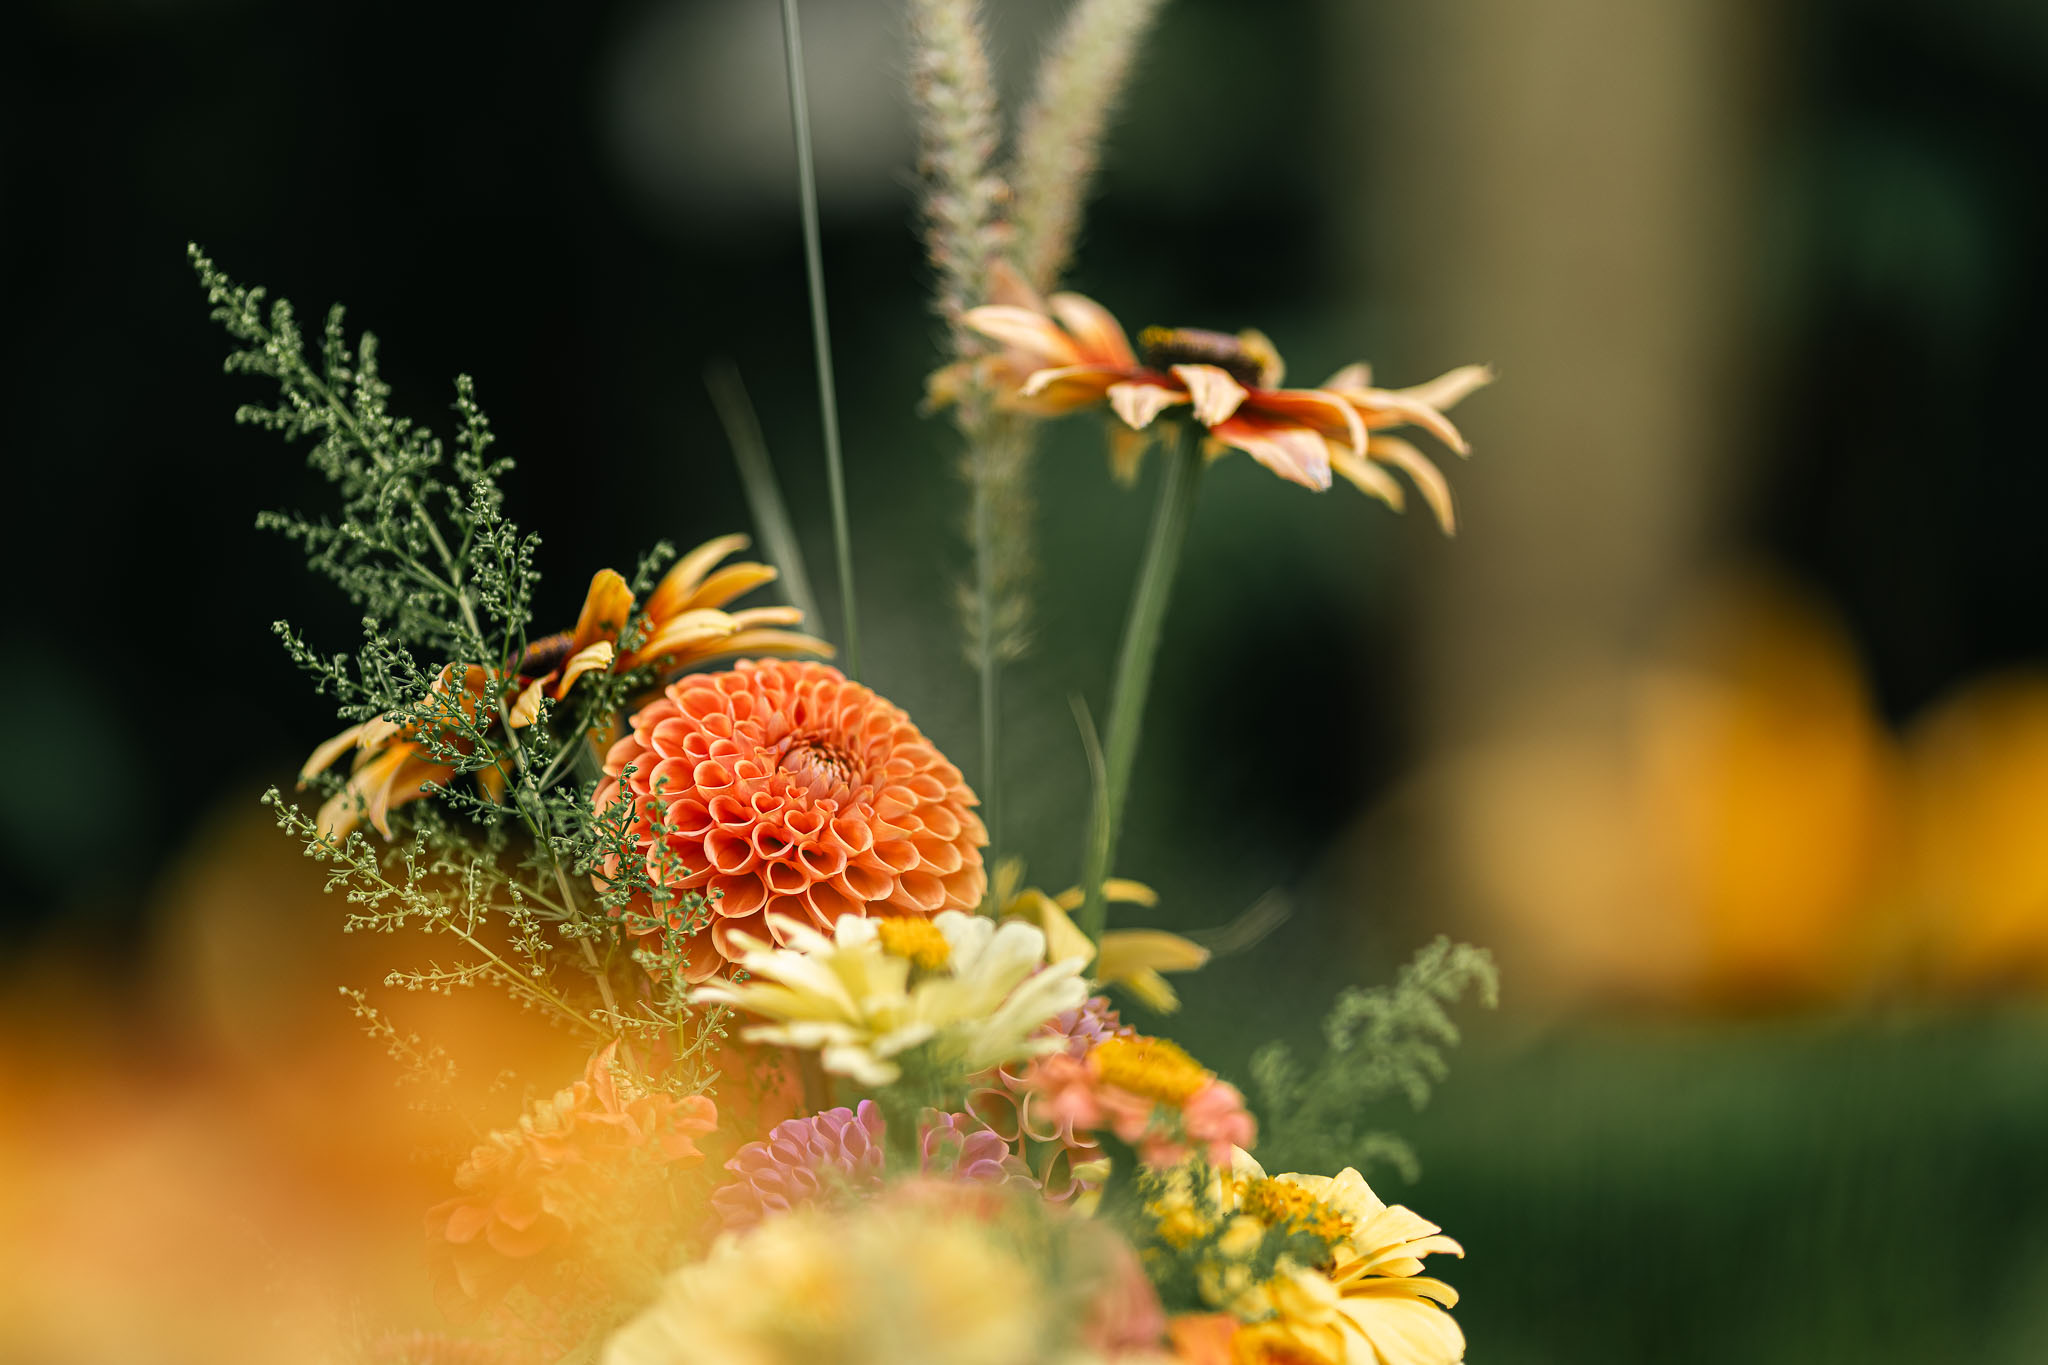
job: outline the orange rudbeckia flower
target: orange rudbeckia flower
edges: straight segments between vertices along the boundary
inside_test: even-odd
[[[621,654],[617,645],[636,604],[630,587],[618,572],[605,568],[593,577],[575,628],[533,641],[502,678],[511,728],[524,729],[538,719],[543,697],[561,701],[584,674],[654,666],[663,680],[704,662],[740,655],[832,654],[827,642],[782,627],[801,624],[802,612],[790,606],[721,610],[727,603],[777,577],[773,567],[748,561],[714,567],[749,543],[744,535],[728,535],[701,545],[677,560],[646,600],[638,641]],[[444,697],[459,690],[445,725],[380,717],[350,727],[318,747],[301,770],[300,786],[353,750],[356,765],[347,783],[322,806],[317,819],[322,832],[339,840],[364,819],[389,838],[389,811],[427,794],[428,787],[452,781],[457,770],[444,759],[459,721],[474,723],[490,684],[490,672],[474,664],[460,670],[451,665],[438,677],[432,692]],[[476,770],[477,783],[495,801],[510,777],[501,764]],[[423,743],[422,728],[438,729],[442,743]]]
[[[1406,502],[1401,485],[1382,466],[1398,467],[1410,476],[1448,534],[1456,526],[1447,485],[1440,471],[1408,441],[1374,433],[1403,425],[1422,426],[1462,456],[1470,447],[1442,411],[1493,377],[1485,366],[1462,366],[1425,385],[1397,390],[1374,388],[1365,365],[1348,366],[1314,389],[1283,389],[1284,364],[1270,340],[1254,330],[1230,334],[1190,328],[1146,328],[1134,349],[1119,322],[1102,306],[1079,294],[1060,293],[1044,301],[999,302],[968,310],[965,324],[1006,348],[980,373],[1007,395],[1001,401],[1015,410],[1052,416],[1106,403],[1124,426],[1112,453],[1119,478],[1132,476],[1154,420],[1170,408],[1185,406],[1206,431],[1215,454],[1232,447],[1244,451],[1281,477],[1319,491],[1329,488],[1333,472],[1400,511]],[[934,390],[942,398],[956,378]]]

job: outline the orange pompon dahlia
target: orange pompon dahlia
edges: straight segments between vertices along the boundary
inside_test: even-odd
[[[1381,465],[1399,467],[1413,479],[1448,534],[1455,527],[1447,485],[1437,468],[1407,441],[1373,432],[1410,424],[1425,428],[1462,456],[1470,448],[1442,411],[1492,379],[1484,366],[1464,366],[1416,388],[1389,391],[1372,387],[1366,366],[1349,366],[1315,389],[1283,389],[1284,363],[1269,339],[1254,330],[1231,334],[1188,328],[1146,328],[1134,350],[1119,322],[1104,307],[1079,294],[1062,293],[1041,303],[1002,302],[971,309],[962,317],[966,325],[1006,348],[980,371],[982,379],[1007,392],[1007,406],[1039,415],[1057,415],[1106,403],[1123,424],[1112,452],[1118,477],[1132,477],[1156,417],[1184,404],[1207,433],[1214,452],[1242,449],[1281,477],[1319,491],[1329,488],[1333,471],[1398,510],[1406,503],[1401,487]],[[934,392],[942,399],[953,384],[949,381]]]
[[[699,1164],[704,1158],[693,1139],[716,1128],[718,1110],[703,1096],[682,1097],[635,1091],[614,1072],[615,1040],[591,1056],[583,1078],[530,1108],[513,1128],[492,1133],[458,1168],[454,1180],[461,1193],[428,1211],[427,1233],[436,1253],[436,1270],[450,1307],[477,1306],[497,1297],[581,1228],[616,1212],[612,1205],[644,1195],[644,1176]]]
[[[844,914],[929,915],[978,906],[986,885],[980,850],[987,832],[971,808],[979,803],[957,769],[939,753],[901,710],[824,663],[742,659],[732,671],[685,676],[630,718],[630,733],[611,746],[596,799],[600,811],[623,798],[636,803],[632,832],[653,885],[707,896],[710,921],[693,934],[686,975],[700,982],[743,955],[746,937],[783,943],[785,916],[829,932]]]

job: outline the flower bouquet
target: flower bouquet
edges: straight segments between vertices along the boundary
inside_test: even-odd
[[[327,516],[267,515],[363,613],[362,643],[336,655],[280,622],[283,644],[348,722],[303,765],[315,802],[270,792],[279,825],[325,868],[352,930],[440,940],[428,966],[394,969],[386,986],[434,994],[487,986],[576,1039],[582,1074],[496,1117],[424,1217],[429,1273],[447,1324],[370,1332],[362,1353],[382,1361],[804,1362],[1454,1362],[1465,1353],[1452,1290],[1426,1263],[1463,1251],[1427,1218],[1376,1193],[1359,1167],[1412,1174],[1413,1155],[1361,1114],[1390,1093],[1422,1101],[1457,1035],[1447,1008],[1494,985],[1486,954],[1439,939],[1387,986],[1340,994],[1316,1059],[1262,1049],[1240,1090],[1157,1030],[1178,999],[1166,975],[1205,967],[1217,943],[1139,925],[1154,893],[1113,873],[1153,661],[1204,465],[1239,453],[1313,492],[1339,477],[1399,511],[1411,485],[1449,534],[1453,503],[1443,474],[1400,427],[1467,453],[1445,411],[1491,377],[1479,366],[1390,390],[1353,364],[1313,388],[1287,388],[1279,351],[1260,333],[1149,326],[1132,337],[1102,304],[1058,289],[1116,95],[1159,8],[1154,0],[1074,0],[1014,130],[1003,124],[973,3],[909,0],[910,70],[923,139],[921,204],[945,345],[925,385],[927,408],[957,430],[973,571],[960,594],[966,648],[979,680],[982,796],[1001,790],[1001,673],[1028,647],[1032,455],[1041,423],[1068,413],[1100,414],[1114,478],[1132,484],[1156,445],[1156,501],[1100,730],[1080,705],[1076,739],[1095,778],[1069,888],[1041,890],[1001,851],[998,815],[907,713],[860,682],[859,629],[794,6],[784,6],[837,556],[838,638],[805,632],[815,604],[773,474],[755,452],[743,465],[768,563],[743,560],[740,534],[595,572],[573,624],[534,620],[541,544],[507,517],[492,432],[468,377],[456,380],[451,437],[396,412],[372,336],[350,337],[337,307],[310,338],[294,311],[191,253],[212,307],[236,345],[227,369],[275,384],[237,416],[303,444],[340,502]],[[431,1084],[454,1060],[351,989],[354,1012],[409,1072]],[[779,583],[786,603],[746,602]]]

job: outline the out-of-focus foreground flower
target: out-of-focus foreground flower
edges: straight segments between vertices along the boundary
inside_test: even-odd
[[[1963,995],[2048,982],[2048,678],[2013,674],[1970,681],[1896,732],[1879,712],[1849,632],[1823,607],[1776,580],[1747,576],[1712,583],[1675,615],[1669,637],[1618,677],[1590,676],[1562,689],[1503,737],[1440,761],[1405,798],[1440,822],[1439,875],[1456,901],[1482,907],[1522,989],[1567,998],[1671,1000],[1725,1007],[1808,1005],[1904,993]]]
[[[717,1246],[706,1260],[676,1273],[653,1306],[612,1338],[603,1355],[604,1365],[884,1365],[1037,1365],[1056,1360],[1111,1360],[1163,1334],[1164,1318],[1142,1276],[1119,1272],[1135,1262],[1104,1225],[1088,1220],[1055,1219],[1032,1195],[1012,1196],[997,1189],[911,1183],[876,1199],[838,1210],[810,1209],[775,1217]]]
[[[1376,432],[1410,424],[1428,430],[1461,456],[1470,448],[1443,411],[1492,378],[1485,366],[1464,366],[1423,385],[1397,390],[1375,388],[1364,364],[1347,366],[1313,389],[1283,389],[1285,365],[1270,341],[1255,330],[1233,334],[1186,328],[1146,328],[1134,349],[1122,327],[1104,307],[1079,294],[1059,293],[1043,301],[1013,292],[1013,301],[993,302],[966,312],[965,324],[1006,348],[980,375],[1013,407],[1047,416],[1107,404],[1122,425],[1112,452],[1119,477],[1132,476],[1159,415],[1185,405],[1216,447],[1241,449],[1280,476],[1318,491],[1329,488],[1333,471],[1399,511],[1405,494],[1387,468],[1399,468],[1414,482],[1448,534],[1456,526],[1448,485],[1438,468],[1408,441]],[[934,390],[941,398],[960,381],[950,377]]]
[[[466,723],[488,728],[502,702],[512,729],[524,729],[539,718],[542,698],[561,701],[585,674],[653,668],[660,677],[733,655],[832,654],[827,642],[783,628],[801,623],[801,613],[792,607],[756,607],[727,613],[726,604],[777,577],[773,567],[748,561],[713,567],[748,544],[746,536],[730,535],[701,544],[676,562],[649,596],[628,649],[618,650],[637,604],[626,580],[611,568],[593,576],[575,628],[536,640],[507,668],[502,697],[490,697],[491,673],[478,664],[445,668],[433,688],[448,713],[403,722],[382,717],[353,725],[316,748],[301,770],[300,786],[353,750],[356,764],[346,785],[322,806],[318,824],[329,836],[340,839],[364,819],[389,838],[389,811],[423,796],[428,787],[453,781],[456,770],[434,749],[470,747],[450,734]],[[476,770],[477,782],[493,800],[502,795],[511,775],[501,763]]]
[[[644,1176],[670,1166],[686,1168],[704,1160],[693,1139],[716,1128],[717,1110],[711,1099],[631,1092],[612,1064],[619,1045],[614,1041],[593,1054],[582,1078],[535,1105],[510,1129],[492,1133],[457,1170],[454,1181],[462,1192],[428,1211],[427,1227],[444,1287],[443,1302],[452,1312],[493,1299],[511,1284],[542,1267],[544,1256],[566,1238],[619,1210],[619,1200],[636,1198],[648,1184]]]
[[[824,1069],[870,1087],[891,1085],[904,1074],[898,1059],[913,1048],[928,1047],[933,1068],[960,1078],[1060,1046],[1057,1041],[1037,1035],[1041,1024],[1087,997],[1077,959],[1046,964],[1044,934],[1021,922],[998,925],[983,917],[947,910],[932,920],[843,917],[830,938],[802,924],[784,923],[777,930],[787,949],[743,938],[737,963],[750,978],[742,983],[702,985],[693,995],[698,1002],[725,1004],[771,1022],[745,1027],[743,1038],[818,1052]]]
[[[960,775],[900,709],[823,663],[744,660],[732,671],[686,677],[631,717],[630,732],[607,753],[598,807],[631,800],[634,837],[653,885],[711,896],[709,923],[694,931],[687,975],[702,981],[739,957],[741,937],[787,942],[787,923],[830,931],[842,918],[876,914],[924,916],[977,906],[987,885],[980,852],[987,833],[972,808],[978,800]],[[647,906],[650,925],[663,912]]]

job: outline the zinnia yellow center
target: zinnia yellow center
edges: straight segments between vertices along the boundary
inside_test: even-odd
[[[942,933],[928,919],[890,916],[878,919],[876,923],[878,937],[885,951],[893,956],[908,959],[916,966],[926,970],[934,970],[946,964],[950,956],[950,945]]]
[[[1243,1182],[1238,1191],[1240,1208],[1269,1226],[1287,1231],[1308,1233],[1326,1242],[1335,1243],[1348,1237],[1352,1230],[1352,1221],[1293,1182],[1262,1178]]]
[[[1088,1054],[1088,1065],[1103,1083],[1174,1106],[1183,1106],[1211,1080],[1210,1073],[1180,1047],[1167,1040],[1142,1036],[1107,1038]]]

